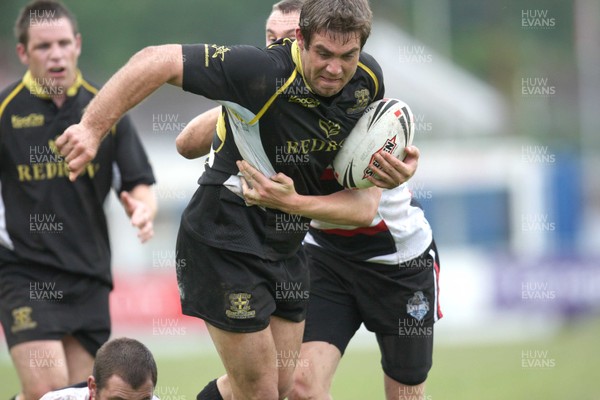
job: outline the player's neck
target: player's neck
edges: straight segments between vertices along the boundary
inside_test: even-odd
[[[63,95],[57,96],[53,96],[52,99],[53,103],[58,107],[56,108],[61,108],[62,106],[65,102],[67,98],[67,97],[64,93]]]

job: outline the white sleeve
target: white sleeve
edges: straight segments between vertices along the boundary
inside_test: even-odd
[[[49,392],[40,398],[40,400],[89,400],[89,389],[86,387],[82,388],[68,388],[60,390]]]

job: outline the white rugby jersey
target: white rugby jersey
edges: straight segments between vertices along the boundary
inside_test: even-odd
[[[53,391],[48,393],[43,396],[40,400],[88,400],[90,399],[88,387],[84,387],[80,388],[68,388],[60,390]],[[153,395],[152,400],[160,400],[157,396]]]
[[[368,227],[344,226],[313,220],[309,232],[305,238],[304,243],[315,245],[340,254],[350,259],[393,265],[402,263],[417,257],[425,251],[432,241],[432,230],[422,210],[416,201],[412,199],[412,194],[405,184],[394,189],[383,190],[376,216]]]

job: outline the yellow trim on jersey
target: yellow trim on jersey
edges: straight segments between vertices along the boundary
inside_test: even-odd
[[[20,91],[24,86],[23,82],[20,82],[13,90],[4,100],[0,106],[0,120],[1,118],[3,113],[5,109],[10,102]]]
[[[375,86],[375,92],[374,97],[377,96],[377,95],[379,91],[379,83],[377,77],[373,71],[368,67],[366,65],[359,61],[357,65],[370,75],[374,82]]]
[[[291,75],[282,86],[277,89],[277,90],[265,104],[258,113],[252,120],[247,123],[250,125],[254,125],[258,121],[271,105],[278,96],[293,82],[296,77],[297,73],[297,69],[294,69]]]
[[[217,149],[213,152],[217,153],[220,151],[223,146],[225,142],[226,136],[226,128],[224,116],[224,112],[220,112],[217,122],[216,128],[216,132],[218,137],[221,141],[221,143]]]
[[[98,89],[93,86],[85,80],[83,78],[81,81],[81,85],[90,92],[94,94],[95,95],[98,93]]]
[[[293,41],[292,46],[291,53],[293,62],[296,66],[296,68],[300,73],[306,86],[311,93],[315,93],[314,92],[306,80],[304,76],[303,68],[301,60],[300,51],[297,41]]]
[[[258,113],[252,120],[247,123],[250,125],[254,125],[264,114],[272,104],[277,97],[293,82],[296,76],[299,69],[302,75],[302,67],[300,62],[296,62],[296,60],[299,60],[299,49],[296,41],[292,42],[290,38],[285,38],[283,43],[290,42],[292,47],[291,51],[293,60],[296,66],[296,67],[290,76],[282,86],[276,90],[276,91]],[[306,85],[310,89],[311,88]]]
[[[268,45],[267,48],[268,49],[269,49],[275,46],[284,46],[290,44],[292,44],[295,40],[296,39],[284,38],[283,39],[282,43],[273,43]],[[290,43],[287,43],[288,42]]]
[[[36,81],[29,70],[25,74],[22,80],[24,85],[30,92],[32,94],[39,98],[48,100],[53,97],[46,93],[46,91],[42,85]],[[75,81],[72,86],[67,89],[66,94],[67,96],[72,97],[76,95],[79,88],[83,83],[83,79],[80,71],[78,69]]]

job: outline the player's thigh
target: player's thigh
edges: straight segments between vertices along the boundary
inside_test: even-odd
[[[278,371],[280,391],[288,391],[291,387],[293,374],[295,369],[299,362],[300,350],[304,328],[304,321],[300,322],[295,322],[273,316],[271,319],[270,326],[276,349],[276,366]]]
[[[226,331],[206,323],[209,332],[228,375],[234,397],[250,394],[265,393],[264,398],[278,398],[277,384],[278,380],[276,345],[271,331],[268,327],[260,331],[247,333],[241,333]]]
[[[65,355],[61,340],[39,340],[20,343],[11,347],[10,352],[12,360],[22,385],[23,392],[27,400],[32,399],[38,399],[47,392],[53,390],[66,386],[68,383],[68,372]]]
[[[62,341],[64,348],[67,364],[69,376],[69,383],[70,385],[84,381],[92,374],[94,358],[86,349],[75,337],[68,335],[63,338]]]

